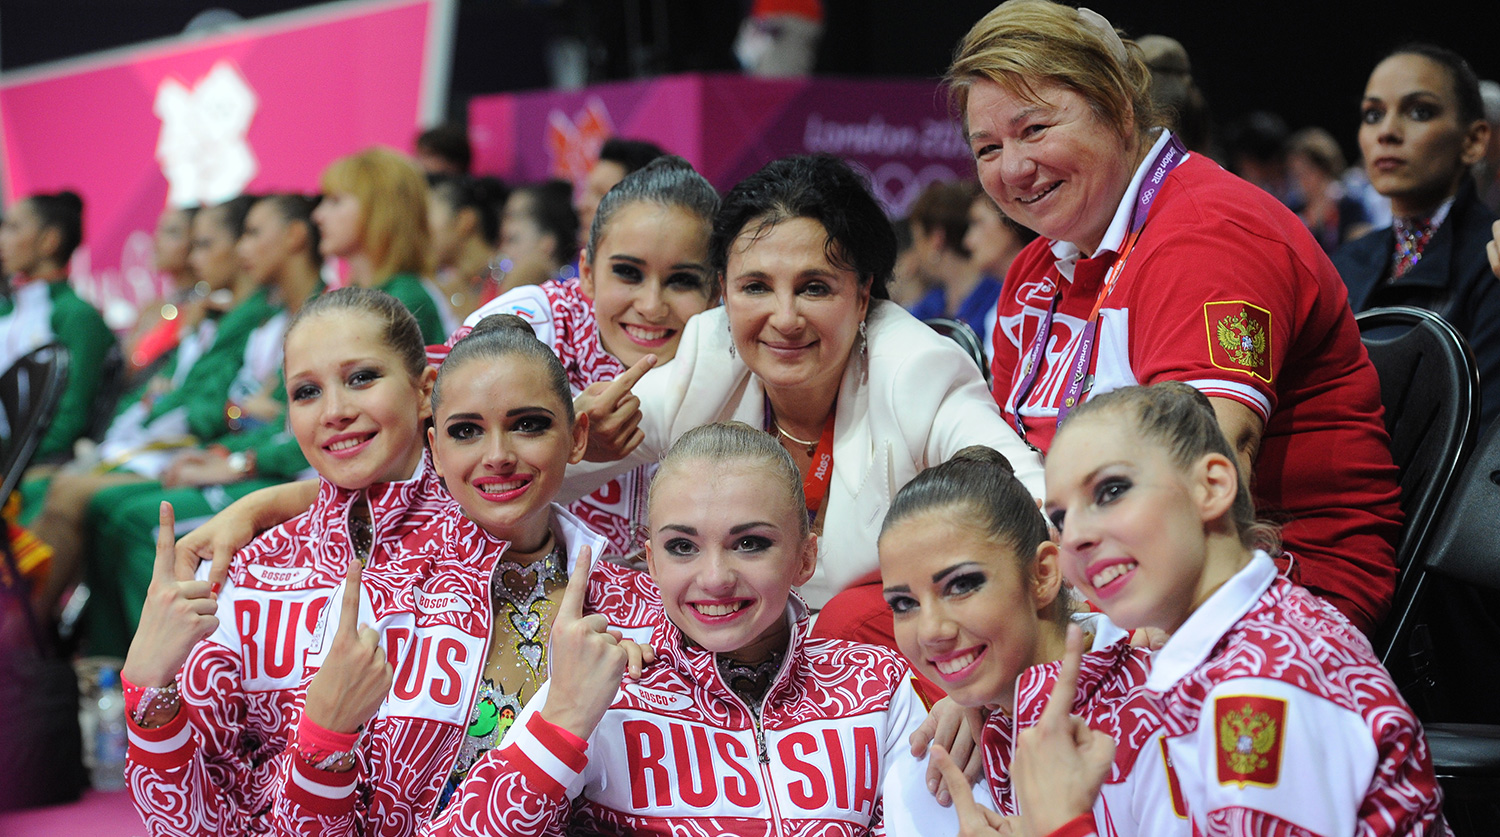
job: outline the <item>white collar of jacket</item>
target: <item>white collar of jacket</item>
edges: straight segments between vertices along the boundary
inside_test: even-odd
[[[1249,563],[1227,581],[1196,609],[1154,656],[1152,671],[1145,687],[1151,691],[1163,693],[1204,663],[1227,632],[1252,609],[1277,578],[1277,568],[1266,552],[1257,550]]]
[[[314,554],[319,562],[334,561],[329,570],[343,577],[348,562],[355,554],[348,528],[349,510],[358,499],[367,497],[370,508],[372,537],[370,557],[372,561],[384,556],[384,550],[375,549],[388,538],[398,538],[405,533],[399,523],[415,507],[423,507],[437,503],[438,497],[446,495],[439,482],[430,460],[430,453],[424,452],[412,476],[406,480],[378,483],[362,490],[345,489],[325,480],[320,481],[319,494],[312,509],[323,509],[327,512],[315,516],[309,528],[313,541],[322,545]]]
[[[716,662],[716,655],[690,643],[684,633],[662,611],[660,621],[652,632],[651,643],[659,664],[665,663],[708,692],[737,707],[742,701],[723,681]],[[803,650],[810,625],[810,610],[795,590],[789,597],[784,617],[790,625],[790,638],[780,670],[763,700],[763,705],[769,706],[779,702],[780,694],[805,679],[799,673],[803,660]]]

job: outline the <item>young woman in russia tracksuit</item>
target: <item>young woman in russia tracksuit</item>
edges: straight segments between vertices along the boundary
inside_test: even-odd
[[[807,610],[790,588],[809,579],[816,561],[799,471],[775,438],[741,423],[704,425],[684,433],[663,460],[650,490],[648,564],[661,593],[662,609],[649,641],[656,661],[640,673],[641,648],[612,634],[599,616],[583,616],[586,582],[574,578],[553,629],[553,678],[522,715],[504,746],[482,758],[449,806],[425,832],[438,835],[599,833],[628,834],[696,830],[733,833],[816,829],[825,834],[882,833],[881,783],[886,767],[924,716],[905,662],[886,649],[851,642],[807,638]]]
[[[462,459],[440,442],[435,467],[423,455],[421,425],[432,380],[415,320],[397,301],[380,292],[351,288],[330,293],[308,305],[288,333],[286,360],[293,432],[324,479],[312,511],[264,534],[235,557],[226,587],[216,595],[206,582],[174,580],[169,557],[162,557],[126,670],[131,746],[130,786],[152,834],[339,833],[411,834],[437,807],[445,781],[475,732],[493,733],[500,717],[496,694],[526,699],[540,680],[521,641],[497,641],[497,635],[529,630],[544,643],[549,617],[545,596],[560,586],[555,576],[603,541],[549,503],[547,473],[561,471],[577,446],[565,388],[543,400],[558,420],[548,429],[531,428],[549,452],[520,476],[509,458],[500,472],[531,490],[512,489],[508,496],[453,500],[438,479]],[[559,377],[555,360],[527,334],[551,365],[509,363],[545,384]],[[528,581],[542,595],[504,599],[510,580]],[[462,406],[470,396],[458,380],[446,403]],[[475,730],[476,715],[490,728]]]

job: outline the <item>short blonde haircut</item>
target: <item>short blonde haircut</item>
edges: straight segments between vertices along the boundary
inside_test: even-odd
[[[1083,21],[1077,9],[1046,0],[1009,0],[985,15],[962,39],[945,78],[952,104],[967,125],[967,97],[973,81],[987,79],[1030,102],[1040,101],[1033,86],[1039,82],[1053,82],[1080,94],[1104,123],[1114,126],[1121,138],[1144,138],[1161,123],[1151,98],[1151,74],[1136,43],[1124,39],[1125,61],[1115,55],[1116,46],[1101,33]]]
[[[414,162],[392,149],[377,146],[336,160],[322,173],[321,186],[324,193],[341,192],[355,196],[360,203],[364,250],[373,268],[372,284],[377,286],[397,273],[425,273],[429,248],[426,180]]]

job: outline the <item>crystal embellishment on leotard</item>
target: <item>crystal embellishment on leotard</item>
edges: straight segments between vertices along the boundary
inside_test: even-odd
[[[510,617],[510,622],[517,632],[526,640],[533,640],[540,628],[542,620],[539,614],[529,611],[525,613],[511,612]]]
[[[722,678],[729,687],[758,717],[760,706],[780,670],[785,652],[779,651],[774,653],[767,659],[758,663],[744,663],[736,661],[721,654],[716,657],[716,663]]]

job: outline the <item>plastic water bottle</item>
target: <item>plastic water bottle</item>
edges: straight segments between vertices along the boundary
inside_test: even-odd
[[[91,771],[91,782],[94,789],[101,791],[118,791],[125,787],[124,773],[127,749],[127,736],[123,697],[118,672],[106,667],[99,671],[99,694],[96,705],[93,754],[94,759]]]

